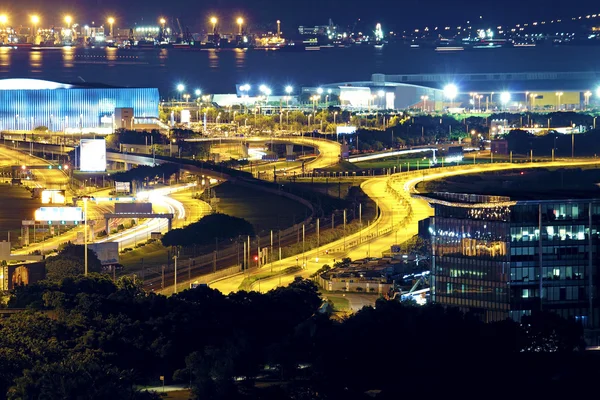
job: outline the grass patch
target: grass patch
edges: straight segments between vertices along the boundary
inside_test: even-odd
[[[165,399],[178,400],[189,400],[191,397],[191,390],[180,390],[182,391],[177,391],[165,392],[166,396],[164,397]]]
[[[362,169],[355,164],[348,161],[343,161],[339,163],[330,167],[321,169],[324,171],[333,172],[359,171]]]
[[[273,229],[284,228],[292,225],[303,220],[310,215],[310,210],[299,202],[258,189],[238,186],[230,182],[226,182],[214,188],[214,190],[219,201],[216,205],[218,211],[233,216],[246,219],[254,226],[257,232],[266,231]]]
[[[267,279],[278,276],[282,276],[290,274],[295,273],[301,270],[302,268],[298,266],[292,266],[280,271],[268,272],[261,273],[245,278],[239,286],[239,290],[243,290],[248,291],[252,290],[252,285],[260,280]]]
[[[350,311],[350,305],[349,301],[346,297],[341,294],[322,294],[323,298],[327,299],[328,301],[332,303],[334,312],[345,312]]]
[[[143,258],[144,268],[153,267],[158,267],[168,262],[168,248],[163,246],[159,241],[134,249],[126,253],[120,255],[120,262],[125,268],[125,272],[132,272],[141,269],[142,261]]]

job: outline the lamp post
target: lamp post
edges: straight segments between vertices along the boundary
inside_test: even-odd
[[[33,25],[33,30],[32,34],[33,38],[33,44],[35,44],[37,36],[37,24],[38,24],[40,20],[38,16],[37,15],[33,15],[32,17],[31,15],[31,21]]]
[[[527,90],[525,93],[525,101],[526,109],[528,108],[529,102],[529,93]]]
[[[173,256],[174,262],[174,294],[178,293],[177,292],[177,262],[178,256],[176,255]]]
[[[535,108],[535,99],[537,96],[537,94],[533,93],[530,94],[531,102],[531,109],[534,110]]]
[[[177,91],[179,92],[180,98],[180,102],[181,100],[181,96],[184,90],[185,90],[185,86],[182,84],[178,84],[177,87]]]
[[[427,109],[427,104],[428,96],[424,95],[425,96],[421,96],[421,99],[423,103],[423,108],[424,112],[425,112],[429,111]]]
[[[70,15],[66,15],[64,18],[65,23],[67,24],[67,28],[70,29],[72,21],[72,17]]]
[[[95,199],[91,196],[86,195],[81,197],[84,203],[84,276],[88,276],[88,255],[87,232],[88,228],[87,221],[87,204],[88,200],[93,199],[91,200]]]
[[[241,36],[243,31],[242,29],[244,20],[240,17],[238,17],[236,21],[238,25],[238,35]]]
[[[557,97],[557,111],[560,110],[561,102],[560,104],[560,100],[561,96],[565,93],[561,92],[556,92],[555,94]]]
[[[444,87],[443,93],[444,91],[444,96],[450,100],[450,108],[453,108],[453,101],[456,97],[458,93],[458,89],[456,85],[452,84],[449,84]]]
[[[277,20],[277,36],[280,37],[281,35],[281,21],[279,20]]]
[[[113,37],[114,35],[113,31],[113,27],[115,20],[113,17],[109,17],[107,21],[108,21],[110,29],[110,36]]]
[[[585,101],[584,103],[585,109],[586,111],[589,105],[589,100],[592,95],[592,92],[588,90],[584,94]]]
[[[213,35],[217,34],[216,33],[216,25],[218,21],[217,18],[213,16],[214,17],[211,17],[210,21],[212,25]]]

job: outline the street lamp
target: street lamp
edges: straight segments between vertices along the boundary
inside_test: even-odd
[[[89,199],[94,200],[94,197],[85,195],[81,197],[84,203],[84,275],[87,276],[88,274],[88,255],[87,236],[88,238],[87,232],[88,228],[87,219],[87,203]]]
[[[113,37],[113,27],[115,20],[113,17],[109,17],[107,21],[108,21],[110,28],[110,36]]]
[[[537,94],[533,93],[530,94],[531,102],[531,109],[533,110],[535,107],[535,99],[537,96]]]
[[[183,97],[186,101],[186,103],[187,103],[190,97],[190,94],[184,94]]]
[[[589,99],[592,95],[592,92],[588,90],[584,93],[585,101],[585,108],[586,110],[589,105]]]
[[[500,95],[500,100],[503,106],[503,108],[506,108],[506,105],[510,102],[511,96],[512,95],[508,92],[502,92]]]
[[[178,84],[176,88],[179,93],[180,97],[181,96],[183,91],[185,90],[185,86],[184,85],[180,83],[181,84]]]
[[[67,24],[67,28],[69,28],[70,29],[72,21],[72,17],[70,15],[66,15],[64,18],[65,23]]]
[[[320,87],[317,89],[317,93],[320,95],[323,93],[323,89]]]
[[[215,18],[214,16],[210,18],[210,22],[212,23],[213,31],[213,35],[216,34],[216,27],[217,21],[218,21],[216,17]]]
[[[37,15],[33,15],[32,17],[31,15],[31,21],[33,25],[33,29],[32,36],[33,34],[33,39],[34,45],[37,35],[37,24],[38,24],[40,20],[38,16]]]
[[[1,16],[0,14],[0,24],[5,25],[7,24],[8,20],[8,18],[6,14],[2,14]]]
[[[560,110],[560,104],[561,106],[560,100],[561,96],[565,93],[561,92],[556,92],[555,94],[557,97],[557,111]]]
[[[422,98],[421,99],[423,103],[423,109],[426,113],[427,111],[427,104],[428,96],[424,95],[420,97]]]
[[[450,108],[453,108],[453,101],[456,97],[458,94],[458,89],[456,85],[452,84],[449,84],[444,87],[443,92],[444,92],[444,96],[449,99],[451,104]]]
[[[241,37],[242,33],[242,29],[243,23],[244,22],[243,18],[239,17],[237,19],[238,29],[238,33]]]
[[[196,97],[197,97],[199,98],[201,94],[201,90],[200,89],[196,89],[195,92]]]

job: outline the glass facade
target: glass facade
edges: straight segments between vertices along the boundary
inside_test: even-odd
[[[588,327],[600,327],[599,307],[595,294],[600,283],[598,268],[600,213],[600,200],[518,201],[510,205],[455,203],[433,204],[436,215],[429,220],[433,257],[431,301],[476,313],[487,322],[510,317],[517,320],[537,309],[551,310],[566,318],[571,317],[581,321]]]
[[[158,88],[87,88],[57,84],[57,88],[47,88],[47,84],[40,89],[31,88],[4,90],[0,87],[0,130],[30,130],[40,126],[45,126],[51,131],[63,131],[98,128],[113,129],[113,123],[115,108],[133,108],[135,118],[158,117],[159,97]]]

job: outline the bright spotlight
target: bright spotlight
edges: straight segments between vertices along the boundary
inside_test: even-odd
[[[323,93],[323,89],[319,87],[317,90],[318,95],[319,94],[322,94]]]
[[[456,85],[452,84],[449,84],[445,86],[443,90],[445,97],[446,97],[452,100],[458,95],[458,89]]]
[[[509,102],[511,98],[511,94],[508,92],[502,92],[500,96],[500,99],[503,104],[505,104]]]
[[[267,87],[263,84],[264,85],[260,85],[259,88],[260,92],[265,92],[267,89]]]
[[[293,89],[292,86],[286,86],[285,88],[285,92],[288,94],[292,93]]]
[[[185,86],[183,84],[179,84],[177,85],[177,89],[179,92],[183,92],[185,90]]]
[[[385,95],[385,91],[381,90],[378,91],[378,96],[380,97],[384,97]]]
[[[200,89],[197,89],[195,90],[195,94],[198,98],[201,94],[201,90]]]

